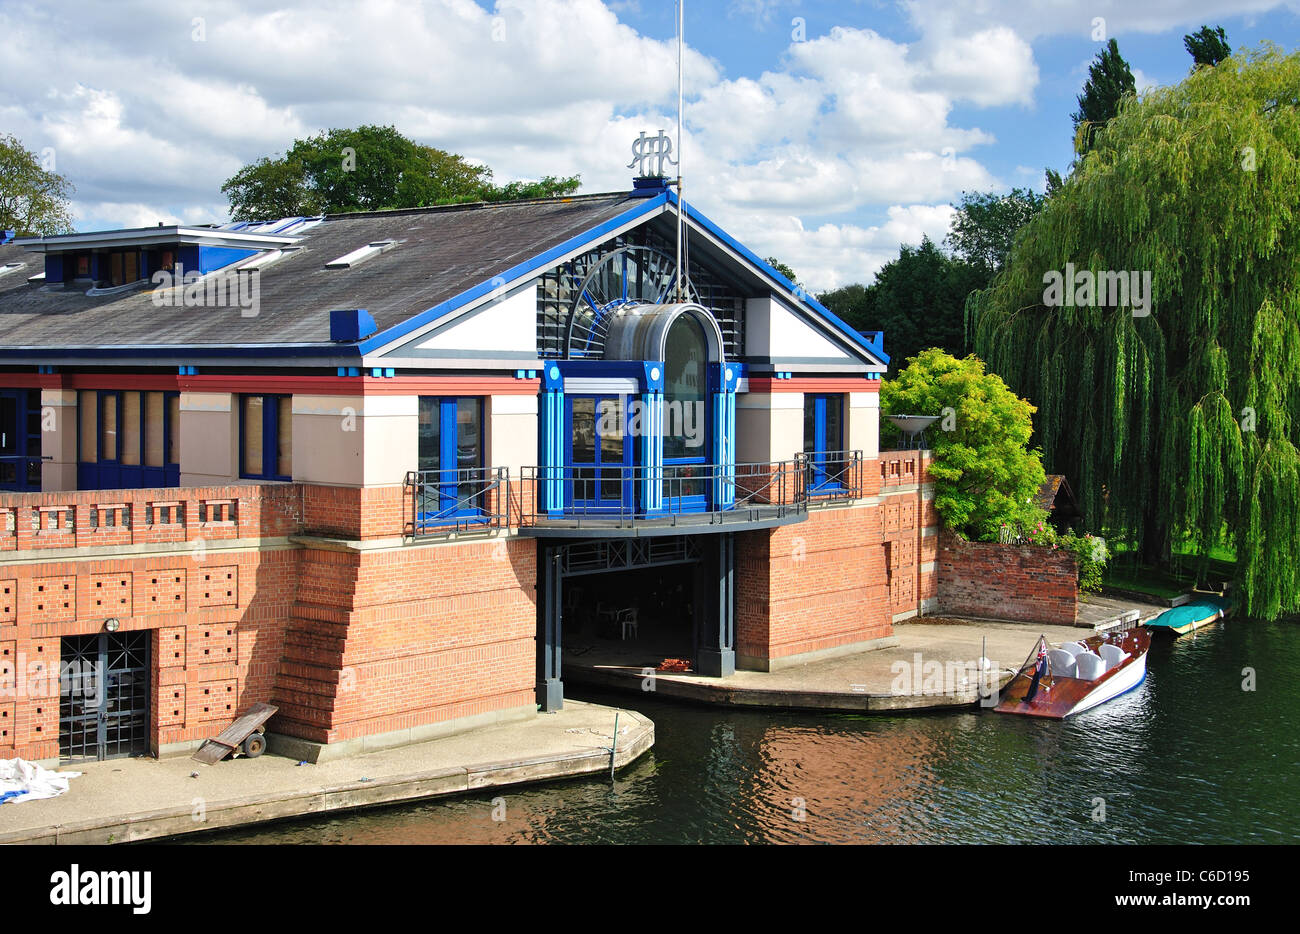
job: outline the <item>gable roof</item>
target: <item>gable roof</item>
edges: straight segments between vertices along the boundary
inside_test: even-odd
[[[9,250],[29,265],[0,280],[0,359],[110,359],[236,357],[248,362],[307,356],[328,364],[349,362],[392,347],[512,282],[537,274],[635,224],[678,208],[675,192],[666,190],[650,197],[613,193],[524,201],[329,215],[298,238],[292,250],[260,272],[258,313],[245,316],[238,307],[158,307],[147,283],[111,295],[87,296],[84,289],[26,283],[27,277],[41,271],[41,256],[12,243],[0,246],[0,266]],[[693,235],[743,268],[756,286],[774,291],[818,329],[870,367],[886,368],[889,360],[880,332],[859,333],[689,204],[686,213]],[[355,343],[331,343],[329,317],[332,310],[365,308],[377,324],[375,333]],[[327,269],[326,265],[369,244],[392,240],[397,244],[350,268]],[[244,234],[271,232],[264,226]]]
[[[239,308],[157,307],[148,289],[94,297],[82,290],[27,285],[26,277],[0,276],[0,354],[11,356],[22,349],[43,350],[156,348],[172,353],[181,348],[317,345],[335,355],[345,349],[330,343],[329,312],[335,309],[366,308],[382,332],[414,318],[434,305],[461,293],[616,217],[648,208],[647,202],[620,193],[544,200],[363,213],[329,216],[300,242],[300,248],[260,273],[260,307],[257,316],[244,317]],[[398,240],[397,246],[354,268],[329,270],[324,265],[361,246],[384,239]],[[33,274],[41,270],[38,254],[25,253]]]

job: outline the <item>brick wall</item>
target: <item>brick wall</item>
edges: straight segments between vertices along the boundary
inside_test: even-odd
[[[332,742],[531,704],[535,688],[535,544],[532,539],[500,538],[433,544],[360,544],[401,536],[404,501],[400,487],[353,489],[292,484],[0,495],[0,758],[52,759],[58,756],[60,639],[102,632],[106,618],[120,619],[120,632],[151,631],[150,743],[153,749],[210,738],[254,702],[272,702],[283,708],[269,728],[313,740]],[[303,532],[337,537],[349,543],[310,545],[288,537]]]
[[[739,533],[736,538],[736,652],[749,666],[891,636],[895,616],[916,613],[921,600],[933,597],[936,574],[926,566],[935,560],[937,536],[922,531],[937,524],[932,503],[922,495],[926,461],[920,452],[882,452],[878,461],[864,462],[864,494],[880,501],[810,510],[807,521],[770,530]]]
[[[1069,552],[1034,546],[1017,546],[965,541],[950,532],[944,532],[939,542],[937,604],[934,615],[968,616],[1062,625],[1072,624],[1076,619],[1078,598],[1076,561]]]
[[[321,742],[336,742],[527,705],[535,702],[536,658],[536,543],[531,538],[495,538],[472,541],[417,545],[370,552],[345,552],[308,548],[302,553],[303,582],[294,609],[275,693],[286,732]]]

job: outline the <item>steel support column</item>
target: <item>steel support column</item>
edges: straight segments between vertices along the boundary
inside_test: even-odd
[[[563,708],[563,685],[561,677],[562,607],[562,554],[559,548],[543,547],[539,569],[542,611],[538,651],[537,703],[543,712],[557,711]]]
[[[706,676],[724,677],[735,673],[734,624],[734,535],[728,532],[717,536],[716,560],[705,562],[699,573],[709,577],[705,583],[703,614],[699,625],[700,641],[698,649],[697,671]]]

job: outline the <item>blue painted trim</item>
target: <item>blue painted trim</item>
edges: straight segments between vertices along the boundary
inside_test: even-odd
[[[279,425],[279,399],[290,397],[285,394],[242,393],[236,395],[236,401],[239,407],[239,445],[237,454],[238,458],[239,476],[244,479],[254,479],[291,481],[293,477],[275,474],[275,468],[278,459],[279,441],[278,433]],[[245,439],[246,435],[244,399],[253,396],[259,396],[263,399],[262,450],[263,470],[260,474],[246,473],[244,468]]]
[[[499,287],[499,280],[509,281],[550,267],[558,262],[559,258],[593,241],[599,241],[615,229],[650,213],[666,204],[670,193],[666,192],[643,200],[621,214],[503,272],[491,280],[483,282],[358,344],[360,353],[370,353],[387,345],[479,298],[489,294]]]
[[[173,433],[179,428],[172,422],[170,400],[179,396],[177,391],[163,391],[163,465],[153,466],[145,464],[148,437],[147,424],[147,410],[143,400],[144,391],[139,391],[142,396],[139,414],[137,464],[122,464],[120,441],[124,434],[121,429],[124,410],[123,398],[125,393],[132,390],[83,390],[78,393],[76,425],[77,437],[77,488],[83,490],[112,489],[132,489],[179,486],[179,463],[168,461]],[[96,462],[82,461],[81,456],[82,422],[84,413],[80,405],[81,392],[93,393],[96,420],[95,443]],[[103,432],[100,426],[103,410],[103,400],[111,395],[115,398],[119,446],[116,459],[108,460],[103,455]]]
[[[887,364],[890,358],[883,352],[883,334],[879,346],[870,342],[857,331],[812,297],[724,231],[720,227],[697,210],[692,203],[688,202],[686,213],[688,217],[750,262],[798,302],[817,312],[854,344],[869,351]],[[676,206],[678,202],[675,191],[670,191],[665,194],[670,203]]]
[[[541,500],[537,507],[551,515],[557,513],[563,508],[563,484],[565,408],[565,398],[562,388],[541,393],[541,422],[539,460],[542,469]]]
[[[357,345],[337,344],[268,344],[262,345],[247,345],[235,347],[216,345],[149,345],[145,346],[115,345],[85,347],[67,346],[0,348],[0,358],[19,358],[61,356],[119,359],[124,356],[157,358],[196,357],[229,358],[273,356],[285,358],[340,357],[360,356],[361,351]]]

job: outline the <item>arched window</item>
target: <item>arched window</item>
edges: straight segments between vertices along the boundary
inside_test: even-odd
[[[663,441],[664,497],[678,508],[703,508],[707,479],[707,429],[706,370],[708,346],[703,326],[691,313],[676,316],[665,335],[664,350],[665,359]]]

